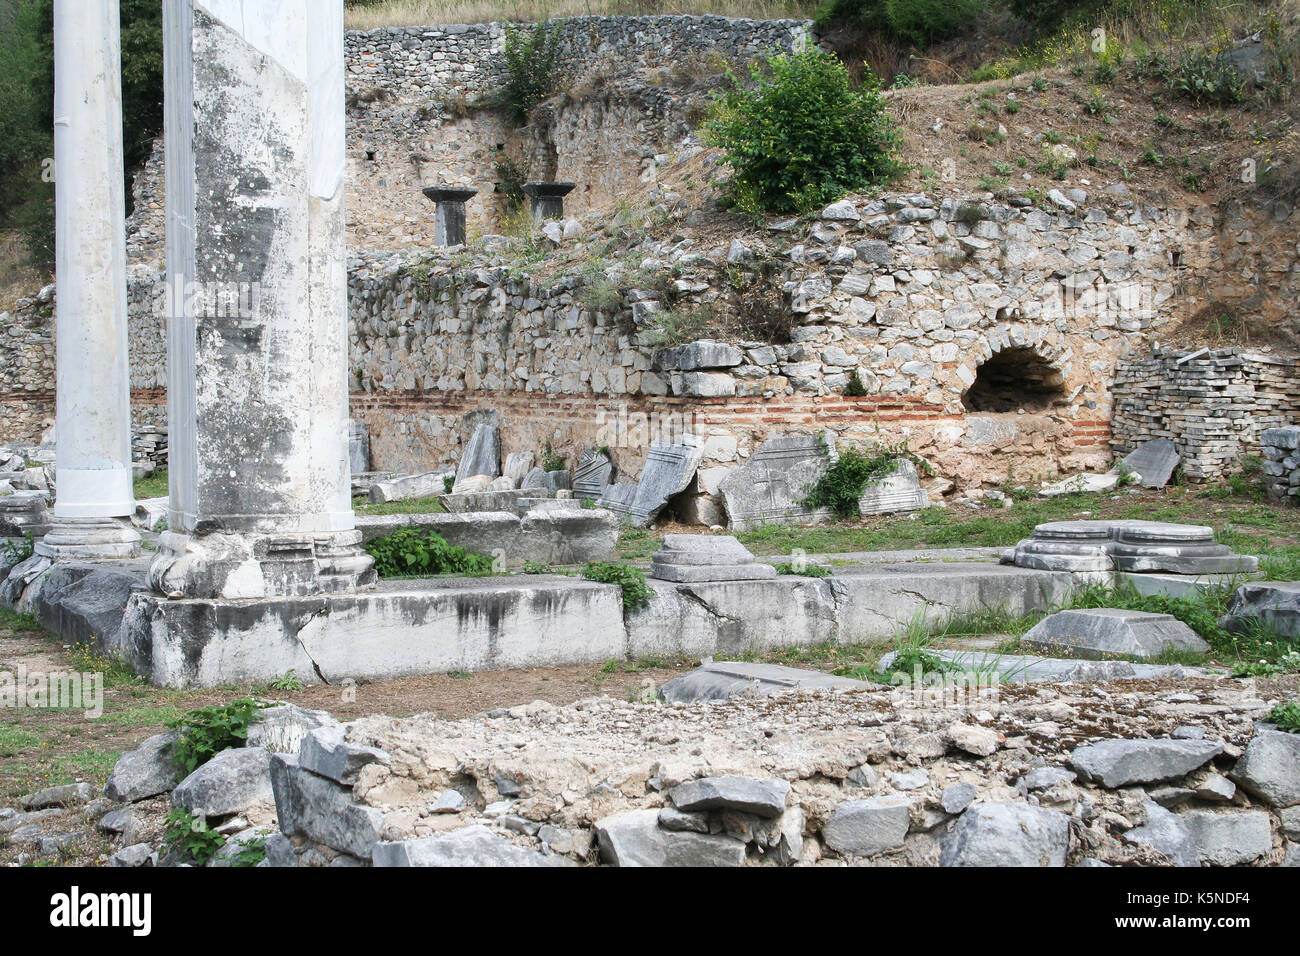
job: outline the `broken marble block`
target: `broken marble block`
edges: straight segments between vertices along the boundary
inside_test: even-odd
[[[1293,638],[1300,637],[1300,582],[1283,582],[1261,581],[1244,584],[1234,592],[1228,604],[1225,616],[1220,619],[1221,625],[1230,632],[1244,633],[1253,625],[1262,624],[1282,635]]]
[[[901,457],[890,472],[877,482],[866,485],[859,498],[859,511],[863,515],[905,512],[928,508],[930,504],[928,494],[920,485],[917,470],[912,461]]]
[[[820,672],[755,662],[723,662],[713,661],[669,681],[659,688],[660,697],[668,703],[726,699],[736,696],[766,695],[823,689],[838,690],[867,690],[877,686],[870,683]]]
[[[1181,459],[1174,442],[1168,439],[1156,439],[1144,442],[1123,459],[1124,466],[1131,472],[1137,475],[1142,486],[1149,488],[1161,488],[1167,485]]]
[[[475,428],[460,460],[456,473],[456,482],[459,483],[473,476],[488,476],[493,479],[501,474],[500,467],[501,452],[500,431],[497,425],[482,421]]]
[[[506,456],[505,465],[502,476],[512,479],[514,483],[511,487],[518,487],[533,467],[534,455],[532,451],[511,453]]]
[[[590,498],[598,500],[602,498],[614,475],[614,465],[606,453],[596,450],[590,450],[582,454],[573,476],[572,488],[577,498]]]
[[[433,497],[447,493],[446,479],[454,473],[447,471],[433,471],[422,473],[402,476],[373,483],[368,493],[369,500],[373,503],[380,503]]]
[[[682,444],[652,443],[646,461],[637,482],[621,482],[608,488],[599,505],[624,515],[636,527],[643,527],[653,521],[666,506],[671,498],[685,490],[693,480],[703,455],[703,446],[691,436],[687,436]]]
[[[807,524],[831,520],[834,515],[827,509],[809,509],[802,503],[810,488],[836,459],[833,435],[794,434],[768,438],[756,449],[744,466],[733,469],[717,485],[727,513],[729,530],[745,531],[769,522]]]
[[[778,574],[772,565],[756,562],[753,556],[735,537],[685,534],[669,534],[664,537],[662,546],[652,559],[650,575],[658,579],[677,582],[748,580],[775,578]]]
[[[471,494],[488,491],[496,479],[492,476],[485,474],[476,474],[462,478],[458,477],[453,485],[452,494]]]
[[[1145,659],[1155,658],[1170,650],[1207,653],[1210,646],[1188,626],[1171,615],[1116,609],[1086,609],[1062,611],[1046,617],[1025,634],[1021,642],[1026,648],[1057,656],[1098,660],[1119,657]]]
[[[0,536],[21,537],[29,533],[36,539],[49,530],[50,516],[47,509],[45,493],[40,491],[25,491],[17,490],[0,498]]]
[[[1114,473],[1100,475],[1083,473],[1044,486],[1039,492],[1039,496],[1050,497],[1084,492],[1093,493],[1113,490],[1119,485],[1119,475]]]
[[[1041,570],[1088,571],[1168,572],[1185,574],[1250,573],[1258,569],[1258,558],[1234,554],[1228,547],[1215,543],[1213,530],[1209,527],[1137,520],[1113,521],[1055,521],[1038,525],[1030,538],[1023,539],[1005,559],[1017,565]]]
[[[563,469],[547,471],[539,467],[534,467],[528,472],[519,486],[521,490],[543,491],[552,492],[569,489],[570,481],[568,471]]]

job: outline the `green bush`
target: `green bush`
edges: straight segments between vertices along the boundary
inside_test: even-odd
[[[468,552],[464,549],[450,544],[432,529],[405,527],[387,536],[376,539],[367,545],[367,550],[375,559],[376,572],[382,577],[413,577],[443,574],[478,575],[490,574],[493,570],[491,558]]]
[[[193,710],[168,723],[169,727],[180,730],[179,738],[173,747],[174,758],[183,775],[191,773],[218,753],[229,748],[244,746],[248,735],[248,727],[257,713],[264,705],[250,698],[242,698],[225,705],[217,705]]]
[[[1247,79],[1229,63],[1212,54],[1203,51],[1183,52],[1176,64],[1169,68],[1165,78],[1169,89],[1201,105],[1229,106],[1241,103],[1246,97]]]
[[[985,6],[983,0],[885,0],[884,5],[887,22],[894,33],[919,47],[955,36],[961,32]]]
[[[1285,703],[1279,703],[1270,710],[1265,719],[1277,725],[1278,729],[1291,733],[1300,734],[1300,700],[1292,700]]]
[[[525,123],[532,109],[554,92],[558,85],[556,66],[558,56],[559,30],[550,26],[548,20],[541,20],[528,34],[507,24],[503,56],[507,75],[506,82],[500,93],[500,103],[517,123]]]
[[[594,582],[620,585],[625,608],[634,609],[647,606],[654,593],[653,589],[647,584],[645,574],[637,568],[617,563],[590,563],[584,568],[583,577]]]
[[[859,516],[858,501],[866,485],[878,482],[892,470],[899,459],[905,457],[916,462],[923,471],[929,467],[909,452],[905,442],[895,446],[880,446],[867,452],[850,446],[841,451],[838,458],[815,483],[807,487],[801,503],[809,509],[827,508],[840,518]]]
[[[776,55],[750,67],[749,85],[736,84],[715,96],[717,113],[704,127],[709,141],[727,151],[724,161],[736,171],[725,190],[731,206],[747,214],[805,212],[836,200],[847,191],[861,190],[887,181],[901,170],[895,156],[901,139],[874,77],[868,70],[861,86],[854,86],[843,64],[834,55],[813,49],[792,56]]]
[[[6,67],[0,74],[0,227],[16,229],[22,236],[31,264],[41,268],[54,267],[54,185],[50,177],[43,175],[43,161],[53,157],[53,0],[11,0],[0,3],[0,60]],[[131,213],[131,181],[136,170],[149,156],[154,135],[161,129],[163,102],[161,5],[155,0],[120,0],[121,96],[127,213]]]
[[[862,380],[858,370],[855,368],[852,372],[846,385],[843,394],[849,397],[862,397],[867,395],[867,390]]]
[[[170,810],[165,822],[164,844],[169,851],[195,866],[204,866],[227,842],[222,835],[209,827],[203,818],[194,816],[181,806]]]

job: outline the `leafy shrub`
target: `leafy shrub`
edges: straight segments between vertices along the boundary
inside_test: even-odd
[[[1278,729],[1291,733],[1300,734],[1300,700],[1292,700],[1285,703],[1279,703],[1270,710],[1265,719],[1277,725]]]
[[[193,710],[168,723],[169,727],[180,730],[179,738],[173,747],[174,758],[182,772],[187,775],[222,751],[231,748],[244,746],[247,739],[249,726],[256,714],[264,705],[250,698],[242,698],[225,705],[216,705]]]
[[[851,373],[843,394],[849,397],[862,397],[867,395],[867,390],[862,380],[858,370],[855,368]]]
[[[923,470],[928,471],[928,465],[910,453],[904,442],[895,446],[879,446],[873,450],[865,451],[851,446],[842,450],[837,461],[832,464],[815,483],[807,487],[801,503],[808,509],[828,508],[840,518],[854,517],[859,514],[858,501],[864,488],[883,479],[892,470],[899,459],[905,457],[913,461]]]
[[[557,64],[559,41],[558,27],[551,27],[548,20],[542,20],[527,34],[507,24],[503,55],[507,76],[506,82],[500,93],[500,101],[513,120],[521,123],[526,122],[531,111],[537,104],[548,97],[558,86]]]
[[[227,842],[222,835],[209,827],[203,817],[196,817],[183,807],[176,807],[170,811],[165,821],[164,844],[170,852],[197,866],[204,866]]]
[[[895,34],[919,47],[955,36],[962,31],[985,6],[983,0],[885,0],[884,5],[885,16],[890,28]]]
[[[450,544],[435,531],[427,528],[405,527],[387,536],[376,539],[367,545],[367,551],[374,557],[377,573],[382,577],[406,576],[411,577],[443,574],[484,575],[492,572],[492,560]]]
[[[1246,97],[1247,79],[1228,62],[1204,51],[1185,51],[1174,65],[1166,69],[1165,80],[1170,90],[1202,105],[1228,106],[1241,103]]]
[[[589,580],[601,583],[616,584],[621,586],[624,606],[630,609],[642,608],[648,605],[654,591],[646,582],[645,574],[638,569],[624,564],[603,562],[601,563],[590,563],[584,568],[583,577]]]
[[[273,690],[285,692],[288,691],[298,691],[304,689],[304,685],[301,679],[296,676],[295,669],[289,669],[285,674],[270,681],[269,685]]]
[[[32,537],[29,531],[22,540],[0,539],[0,561],[12,566],[31,557],[35,551]]]
[[[725,190],[732,206],[747,214],[803,212],[836,200],[847,191],[863,189],[888,180],[900,170],[894,155],[901,140],[873,75],[868,71],[860,88],[854,86],[843,64],[833,55],[813,49],[792,56],[776,55],[750,67],[750,85],[737,84],[715,96],[717,114],[704,128],[710,141],[726,150],[725,162],[736,170]]]
[[[551,442],[548,440],[542,446],[539,458],[542,469],[548,472],[562,470],[565,468],[565,461],[563,457],[553,449]]]

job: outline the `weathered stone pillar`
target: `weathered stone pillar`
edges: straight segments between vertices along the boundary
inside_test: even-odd
[[[532,181],[523,184],[522,189],[530,199],[533,219],[538,222],[548,219],[557,219],[563,217],[563,197],[575,188],[575,183],[563,182]]]
[[[127,336],[125,225],[120,76],[119,0],[56,0],[54,7],[55,80],[56,268],[56,402],[57,482],[53,526],[35,548],[46,558],[116,558],[136,555],[141,538],[128,521],[134,509],[131,457],[129,374]]]
[[[435,219],[435,246],[444,247],[464,244],[466,236],[466,202],[479,192],[474,188],[466,188],[436,186],[423,188],[424,195],[436,204]]]
[[[348,453],[347,284],[344,242],[344,64],[342,0],[164,0],[167,267],[173,306],[168,325],[170,527],[151,570],[151,584],[162,593],[196,597],[252,598],[345,590],[374,581],[373,562],[361,549],[351,507]]]

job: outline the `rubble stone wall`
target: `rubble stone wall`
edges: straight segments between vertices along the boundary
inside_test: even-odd
[[[476,269],[492,252],[448,254],[358,251],[350,258],[350,353],[353,415],[370,425],[374,468],[403,471],[429,469],[458,459],[468,411],[496,407],[502,414],[505,451],[536,450],[548,442],[572,463],[583,448],[607,444],[624,474],[637,475],[649,442],[696,432],[708,442],[705,469],[736,465],[771,433],[832,428],[842,439],[907,443],[962,486],[1020,481],[1109,464],[1114,418],[1116,451],[1167,433],[1181,441],[1188,478],[1213,478],[1266,427],[1294,420],[1297,398],[1291,359],[1260,353],[1235,358],[1218,353],[1178,365],[1175,356],[1143,361],[1149,342],[1205,304],[1224,265],[1218,250],[1237,241],[1210,209],[1100,202],[1076,208],[1006,206],[919,195],[889,195],[867,203],[840,203],[810,223],[716,247],[696,241],[637,249],[615,283],[598,273],[541,279],[503,265]],[[792,323],[788,344],[741,340],[668,349],[653,346],[652,327],[665,309],[732,308],[729,275],[772,264]],[[7,319],[0,354],[7,440],[34,440],[53,416],[51,290]],[[165,371],[160,272],[136,265],[131,274],[132,374],[137,423],[165,424]],[[964,400],[986,364],[1000,355],[1034,378],[1023,405],[971,410]],[[1295,256],[1276,244],[1275,295],[1294,295]],[[842,394],[854,370],[866,387],[862,398]]]
[[[1261,435],[1264,483],[1268,497],[1274,501],[1289,500],[1293,503],[1300,503],[1300,426],[1290,425],[1264,430]]]
[[[1241,470],[1243,456],[1261,453],[1261,435],[1300,418],[1300,382],[1293,357],[1246,350],[1225,349],[1209,351],[1162,351],[1150,358],[1121,360],[1116,369],[1112,428],[1116,452],[1126,453],[1144,441],[1160,438],[1173,439],[1181,456],[1181,470],[1192,481],[1213,480]]]
[[[505,23],[387,28],[345,34],[347,110],[347,225],[350,245],[380,248],[426,247],[432,239],[434,207],[420,189],[439,183],[478,188],[466,211],[471,232],[495,231],[506,205],[496,164],[508,158],[529,178],[574,181],[578,188],[565,200],[568,211],[578,214],[627,194],[629,187],[653,181],[658,167],[687,133],[686,100],[676,93],[694,72],[800,48],[812,38],[810,21],[782,20],[763,21],[706,16],[578,17],[557,23],[562,94],[522,129],[494,104],[506,76],[502,57],[507,27]],[[164,256],[162,153],[160,136],[153,155],[135,181],[135,212],[128,225],[132,261],[158,261]]]

